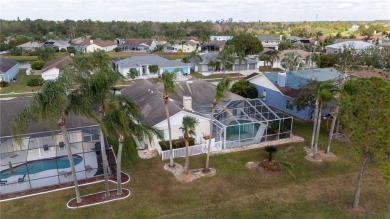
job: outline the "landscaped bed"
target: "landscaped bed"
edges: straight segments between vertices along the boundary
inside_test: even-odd
[[[81,199],[82,199],[80,203],[77,203],[76,199],[74,198],[69,201],[67,205],[70,208],[78,208],[87,207],[99,204],[103,204],[105,203],[123,199],[129,197],[130,195],[130,191],[126,189],[123,189],[121,195],[117,195],[117,190],[113,190],[109,191],[110,195],[109,197],[105,197],[105,192],[101,192],[87,195],[86,196],[82,196]]]

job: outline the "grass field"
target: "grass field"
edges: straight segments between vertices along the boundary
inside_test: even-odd
[[[359,161],[349,146],[335,143],[332,147],[333,152],[338,156],[337,160],[316,164],[310,162],[304,159],[305,153],[303,149],[306,143],[283,145],[280,149],[291,148],[288,153],[289,159],[294,165],[293,171],[295,178],[287,174],[277,178],[263,178],[244,166],[248,162],[266,158],[266,153],[261,149],[211,156],[211,166],[217,169],[216,177],[203,178],[188,184],[177,182],[173,175],[163,170],[163,166],[167,161],[161,161],[159,157],[148,160],[141,160],[134,164],[124,163],[124,170],[131,175],[131,182],[123,186],[132,192],[131,196],[124,200],[76,210],[70,210],[66,208],[66,202],[75,196],[73,189],[2,203],[0,206],[1,218],[175,218],[361,218],[349,211],[353,196],[355,181],[359,165]],[[363,184],[361,199],[361,205],[366,211],[363,216],[370,218],[389,218],[390,206],[389,198],[390,192],[385,189],[384,183],[378,171],[374,166],[370,166],[366,172]],[[294,133],[309,139],[311,129],[310,125],[295,122]],[[205,155],[191,157],[190,168],[199,168],[203,166],[205,159]],[[80,187],[83,195],[103,190],[103,184]],[[325,145],[326,135],[321,135],[321,147]],[[183,163],[185,159],[177,159],[176,162]],[[116,186],[111,183],[111,189]]]
[[[41,77],[37,75],[26,75],[26,69],[20,69],[18,74],[16,76],[16,81],[14,82],[10,82],[8,86],[6,87],[1,88],[0,93],[0,94],[4,94],[11,93],[10,95],[12,95],[12,92],[18,93],[21,92],[32,92],[39,91],[41,87],[40,86],[36,87],[28,87],[27,85],[27,81],[35,77]]]

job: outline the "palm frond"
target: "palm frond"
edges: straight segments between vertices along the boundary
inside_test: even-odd
[[[225,97],[225,92],[228,91],[230,85],[231,79],[225,76],[224,76],[220,82],[218,84],[216,88],[215,100],[216,99],[218,101],[223,98]]]
[[[175,80],[177,71],[175,71],[171,73],[167,71],[164,71],[162,74],[162,79],[161,77],[164,87],[164,91],[168,93],[174,94],[176,93],[175,89],[174,80]]]

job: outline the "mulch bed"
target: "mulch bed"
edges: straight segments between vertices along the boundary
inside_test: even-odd
[[[117,194],[117,190],[112,190],[110,191],[110,195],[109,197],[105,197],[105,192],[101,192],[84,196],[81,197],[82,201],[78,204],[75,198],[71,199],[68,203],[68,207],[70,208],[74,208],[87,207],[87,206],[99,204],[104,203],[109,201],[113,201],[118,199],[122,199],[130,195],[130,191],[126,189],[122,189],[122,195],[118,196]]]
[[[264,160],[260,162],[248,162],[246,165],[246,167],[250,169],[255,170],[258,175],[265,177],[271,177],[280,176],[284,173],[283,172],[281,167],[277,161],[272,161]]]

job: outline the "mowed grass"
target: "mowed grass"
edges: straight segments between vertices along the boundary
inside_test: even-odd
[[[211,166],[217,169],[217,174],[213,177],[203,178],[187,184],[177,182],[173,175],[163,170],[163,164],[169,161],[162,161],[159,157],[148,160],[142,160],[132,164],[124,163],[124,170],[131,175],[131,181],[123,187],[130,189],[132,195],[124,200],[81,209],[71,210],[66,208],[66,202],[75,196],[73,189],[2,203],[0,206],[1,218],[361,218],[350,212],[349,207],[353,200],[353,195],[359,162],[350,146],[334,143],[331,150],[338,156],[337,160],[314,164],[304,159],[305,153],[303,148],[308,142],[302,143],[278,146],[281,151],[288,149],[289,161],[294,164],[293,170],[295,178],[287,174],[276,178],[265,178],[246,168],[245,164],[250,161],[254,161],[266,158],[267,154],[261,149],[211,156]],[[363,216],[370,218],[389,218],[390,206],[389,198],[390,193],[386,188],[379,172],[374,166],[370,166],[365,176],[361,196],[361,205],[366,211]],[[295,122],[294,127],[294,133],[309,139],[311,130],[310,124]],[[205,161],[205,155],[191,157],[190,168],[202,168]],[[80,187],[83,195],[103,190],[103,184]],[[320,141],[321,150],[325,146],[326,135],[322,135]],[[184,159],[175,159],[179,163],[184,163]],[[116,187],[111,182],[111,189]]]
[[[10,82],[7,87],[2,87],[0,91],[0,94],[8,94],[13,95],[12,92],[18,93],[21,92],[35,92],[40,90],[41,86],[33,87],[28,87],[27,84],[28,81],[33,78],[39,78],[42,76],[36,75],[26,75],[26,69],[20,69],[18,74],[16,76],[16,81],[14,82]]]

